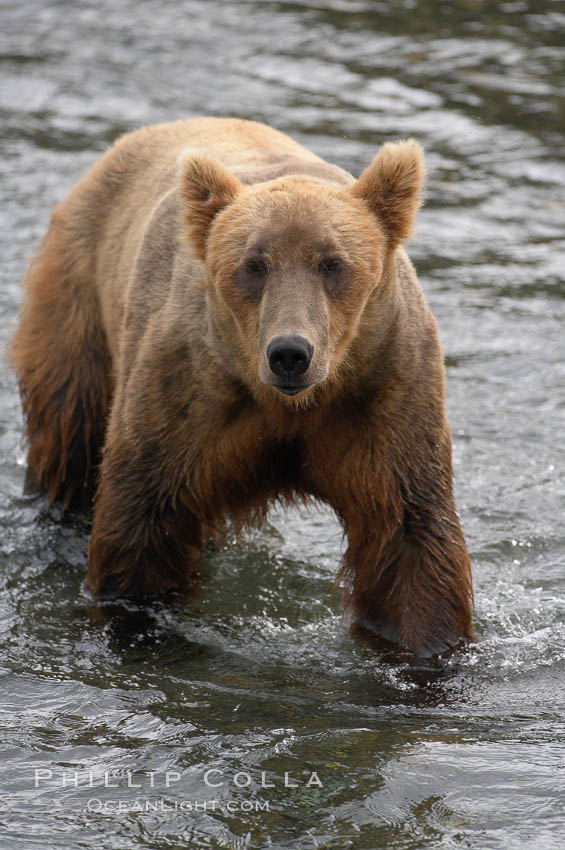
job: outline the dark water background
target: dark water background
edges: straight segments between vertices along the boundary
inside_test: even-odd
[[[0,376],[0,843],[3,848],[357,848],[563,848],[565,844],[565,553],[564,508],[565,336],[565,3],[546,0],[432,2],[428,0],[303,2],[118,0],[0,2],[1,227],[0,342],[5,345],[17,315],[22,274],[47,225],[49,211],[115,136],[142,124],[200,114],[239,115],[269,122],[356,174],[385,139],[414,135],[425,145],[429,170],[426,199],[411,250],[445,345],[458,503],[474,567],[478,648],[449,665],[443,678],[422,688],[403,663],[390,664],[351,638],[341,622],[332,585],[343,542],[330,512],[274,513],[268,525],[235,548],[206,557],[200,594],[189,604],[155,604],[147,609],[95,609],[81,593],[88,529],[20,497],[24,470],[19,403],[14,380],[4,364]],[[305,783],[314,770],[322,785]],[[298,788],[284,788],[285,771]]]

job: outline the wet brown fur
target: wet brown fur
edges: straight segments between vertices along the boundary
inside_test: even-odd
[[[270,503],[315,498],[334,507],[349,541],[341,569],[349,614],[354,621],[425,656],[472,639],[470,565],[453,501],[450,434],[444,411],[444,370],[436,326],[401,243],[409,237],[420,197],[424,171],[420,149],[413,141],[385,145],[358,181],[264,124],[227,119],[194,119],[146,128],[121,138],[96,164],[55,211],[47,235],[25,281],[27,293],[12,353],[21,388],[28,438],[28,485],[71,507],[87,507],[96,494],[86,585],[96,594],[144,593],[187,586],[206,538],[228,518],[239,528],[265,515]],[[289,397],[276,390],[264,349],[276,334],[300,334],[311,341],[315,350],[302,393]],[[267,271],[260,281],[244,262],[259,256]],[[337,255],[343,260],[338,273],[325,273],[324,258]]]

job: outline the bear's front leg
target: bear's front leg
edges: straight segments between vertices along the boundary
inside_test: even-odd
[[[474,638],[472,623],[472,589],[470,563],[455,507],[452,491],[451,448],[449,430],[447,425],[433,435],[414,434],[415,440],[403,440],[386,428],[357,440],[345,430],[332,440],[308,467],[317,470],[313,493],[333,506],[342,522],[349,543],[339,572],[344,584],[345,609],[351,622],[387,640],[402,645],[422,657],[442,653]]]
[[[375,634],[407,648],[422,657],[443,653],[465,642],[474,641],[471,617],[472,592],[469,560],[454,509],[443,506],[441,514],[435,514],[436,507],[413,503],[406,506],[403,521],[397,524],[375,520],[368,522],[363,518],[350,519],[346,525],[349,542],[340,573],[347,583],[344,595],[346,608],[353,622]]]
[[[475,641],[472,624],[472,588],[470,563],[452,495],[451,449],[448,432],[440,441],[427,444],[430,456],[413,465],[398,464],[389,475],[376,474],[367,481],[369,492],[357,492],[357,498],[342,514],[349,544],[340,573],[347,580],[346,603],[357,624],[424,657],[445,652],[464,642]]]
[[[187,503],[187,492],[182,477],[182,468],[169,469],[163,464],[158,442],[142,446],[114,445],[106,451],[102,465],[89,550],[86,586],[96,595],[107,596],[152,594],[172,589],[187,590],[198,560],[202,544],[201,524]]]

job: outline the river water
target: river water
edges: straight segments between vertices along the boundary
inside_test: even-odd
[[[27,848],[356,848],[560,848],[565,847],[565,476],[565,144],[565,4],[548,0],[452,0],[286,2],[158,0],[14,0],[0,4],[1,226],[0,342],[5,346],[17,318],[22,274],[46,227],[50,210],[113,139],[138,125],[198,114],[237,115],[269,122],[355,174],[361,172],[383,140],[413,135],[425,145],[429,173],[425,204],[410,251],[438,321],[445,350],[458,505],[473,563],[479,645],[424,680],[403,660],[388,660],[351,638],[339,617],[339,600],[332,586],[343,545],[338,524],[329,511],[274,512],[264,527],[231,549],[206,555],[199,594],[191,602],[96,608],[82,592],[89,524],[21,497],[24,468],[21,415],[14,378],[3,364],[0,376],[0,845],[7,850]]]

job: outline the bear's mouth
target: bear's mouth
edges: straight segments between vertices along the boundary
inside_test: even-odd
[[[281,385],[275,384],[273,386],[279,391],[287,395],[293,396],[308,388],[305,386]]]

